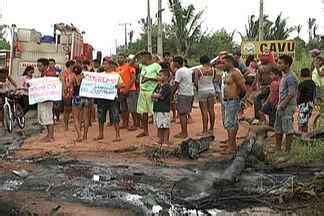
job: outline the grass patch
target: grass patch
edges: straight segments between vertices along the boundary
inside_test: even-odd
[[[324,141],[316,140],[309,142],[304,141],[298,138],[297,138],[293,141],[291,151],[288,153],[282,153],[284,152],[276,153],[274,154],[272,159],[275,161],[281,160],[290,165],[307,165],[311,163],[324,163]]]

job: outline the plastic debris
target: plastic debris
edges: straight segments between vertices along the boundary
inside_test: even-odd
[[[93,175],[93,181],[100,181],[100,176],[98,175]]]
[[[24,178],[27,178],[25,177],[29,176],[29,172],[25,170],[19,170],[21,171],[14,170],[11,172],[17,176]]]
[[[154,205],[156,206],[153,206],[152,211],[153,214],[157,214],[161,212],[159,211],[162,211],[162,207],[158,205]]]

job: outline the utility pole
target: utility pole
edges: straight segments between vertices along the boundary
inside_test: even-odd
[[[157,54],[161,57],[163,57],[163,31],[162,14],[163,10],[162,9],[162,0],[158,0],[158,27],[157,44]]]
[[[264,13],[264,0],[260,0],[259,17],[259,41],[262,41],[263,40],[264,32],[263,33],[264,27],[263,29],[264,16],[263,11]]]
[[[118,52],[118,46],[117,39],[115,39],[115,53],[117,56]]]
[[[147,35],[148,39],[147,37],[148,48],[148,52],[152,53],[152,35],[151,22],[150,7],[150,0],[147,0],[147,14],[148,12],[147,17]]]
[[[131,27],[131,23],[122,23],[118,25],[123,26],[124,26],[124,30],[125,42],[125,48],[126,50],[128,46],[127,37],[127,26],[130,25]]]

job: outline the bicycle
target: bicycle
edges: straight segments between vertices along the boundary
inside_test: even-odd
[[[18,125],[20,129],[24,129],[25,125],[25,121],[24,112],[21,106],[18,102],[19,98],[19,96],[15,94],[15,91],[10,91],[5,94],[5,99],[3,107],[4,119],[4,125],[6,129],[9,133],[12,133],[15,121]]]

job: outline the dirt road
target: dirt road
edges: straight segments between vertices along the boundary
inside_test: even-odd
[[[39,156],[50,153],[66,153],[78,159],[101,160],[109,160],[114,159],[127,160],[129,159],[139,161],[145,160],[142,154],[132,154],[134,155],[124,154],[122,155],[117,152],[135,151],[139,152],[144,149],[145,146],[153,146],[156,141],[156,130],[153,125],[149,125],[150,136],[143,138],[136,138],[136,135],[141,132],[139,130],[132,132],[125,130],[121,130],[122,141],[118,143],[111,142],[114,138],[114,127],[106,127],[105,134],[105,139],[101,141],[92,141],[97,135],[98,127],[97,122],[93,124],[89,131],[88,141],[77,143],[73,141],[76,135],[73,125],[73,121],[70,121],[70,128],[66,132],[61,121],[55,127],[55,142],[51,143],[41,143],[40,140],[44,135],[44,134],[32,137],[26,140],[22,148],[16,151],[15,158],[25,158]],[[218,144],[222,141],[226,140],[226,132],[223,128],[221,118],[220,106],[216,105],[215,109],[216,113],[216,118],[215,133],[216,141],[212,146],[210,152],[217,158],[223,157],[216,153]],[[189,132],[192,137],[202,131],[201,116],[199,108],[195,108],[192,114],[193,122],[189,126]],[[169,148],[175,148],[182,140],[175,139],[172,137],[180,131],[180,124],[178,122],[172,124],[171,133],[171,140],[172,144]],[[248,129],[246,124],[241,125],[238,137],[244,137],[247,133]],[[246,116],[251,116],[253,112],[250,108],[245,113]]]

